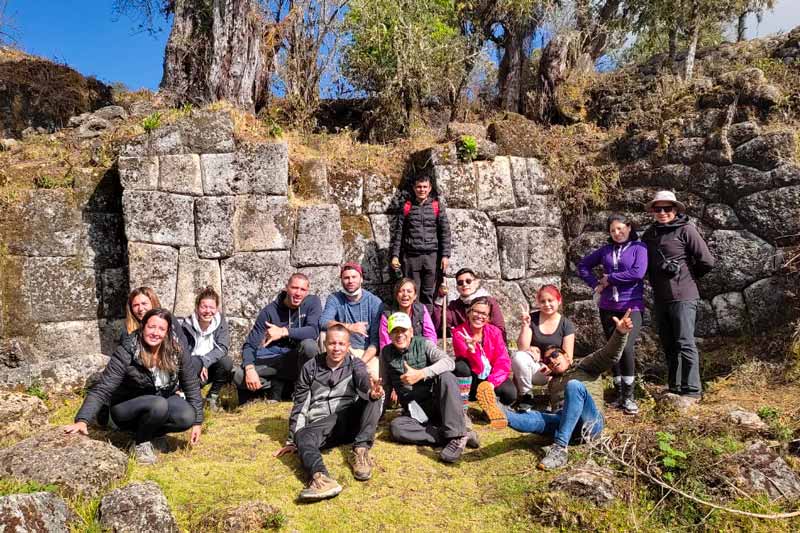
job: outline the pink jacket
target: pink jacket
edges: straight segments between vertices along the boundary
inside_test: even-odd
[[[488,323],[483,326],[483,339],[482,344],[485,355],[491,367],[487,380],[495,387],[499,386],[509,378],[511,367],[511,362],[503,336],[502,331],[497,327]],[[453,345],[455,357],[466,360],[475,374],[481,374],[484,369],[480,354],[475,352],[470,352],[463,337],[462,332],[472,336],[472,329],[467,321],[453,328]]]

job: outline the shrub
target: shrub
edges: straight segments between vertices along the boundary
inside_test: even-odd
[[[162,117],[160,112],[155,112],[145,117],[142,121],[142,126],[146,133],[150,133],[161,126],[161,121]]]
[[[474,136],[462,135],[457,144],[458,157],[463,161],[470,162],[477,159],[477,141]]]

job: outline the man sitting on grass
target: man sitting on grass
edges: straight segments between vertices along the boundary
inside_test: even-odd
[[[612,336],[603,348],[571,364],[560,347],[550,346],[544,351],[542,372],[549,377],[548,390],[552,412],[529,411],[517,412],[503,405],[496,399],[491,383],[485,382],[480,384],[477,396],[480,405],[487,414],[504,419],[511,428],[521,432],[553,436],[555,442],[537,467],[545,471],[564,467],[568,460],[567,447],[569,443],[596,438],[602,431],[605,423],[600,408],[603,404],[603,383],[599,378],[621,358],[629,333],[634,328],[629,309],[621,319],[614,317],[616,328]]]
[[[320,450],[353,442],[353,474],[358,481],[365,481],[371,477],[372,467],[369,455],[382,409],[382,400],[384,393],[380,380],[374,380],[369,376],[364,362],[350,354],[350,332],[342,325],[336,324],[329,327],[325,343],[326,353],[319,355],[306,363],[296,384],[289,424],[289,437],[285,445],[273,455],[277,457],[298,451],[303,467],[310,479],[308,486],[299,493],[300,501],[315,501],[337,496],[342,490],[342,486],[331,477],[323,462]]]

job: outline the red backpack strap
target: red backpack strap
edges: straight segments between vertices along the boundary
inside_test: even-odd
[[[440,207],[439,202],[438,200],[434,199],[432,202],[432,206],[435,216],[435,218],[439,218]]]
[[[412,206],[410,200],[406,200],[405,204],[404,202],[403,213],[404,217],[407,217],[409,214]]]

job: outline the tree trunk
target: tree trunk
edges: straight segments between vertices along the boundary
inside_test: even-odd
[[[175,5],[173,26],[166,47],[161,89],[177,103],[192,103],[200,105],[223,99],[242,109],[254,112],[264,105],[271,58],[264,49],[262,41],[267,25],[255,0],[212,0],[209,7],[207,0],[177,0]]]
[[[566,79],[569,68],[568,62],[570,42],[569,36],[559,35],[552,39],[544,49],[541,56],[534,90],[530,100],[530,108],[526,113],[533,119],[549,125],[559,118],[559,114],[555,99],[555,93],[558,85]]]
[[[691,29],[691,37],[687,53],[685,67],[685,80],[688,81],[692,80],[693,75],[696,51],[699,37],[700,25],[698,20],[694,20]]]
[[[516,27],[508,30],[503,42],[503,55],[498,67],[499,95],[499,104],[501,109],[518,113],[522,113],[522,100],[523,92],[522,81],[525,62],[524,41],[525,36],[523,31],[519,31]]]
[[[746,26],[746,19],[748,14],[747,10],[738,16],[737,23],[737,42],[741,42],[741,41],[745,40]]]
[[[669,31],[668,38],[668,59],[670,66],[674,65],[677,54],[677,49],[678,31],[677,26],[673,26]]]

